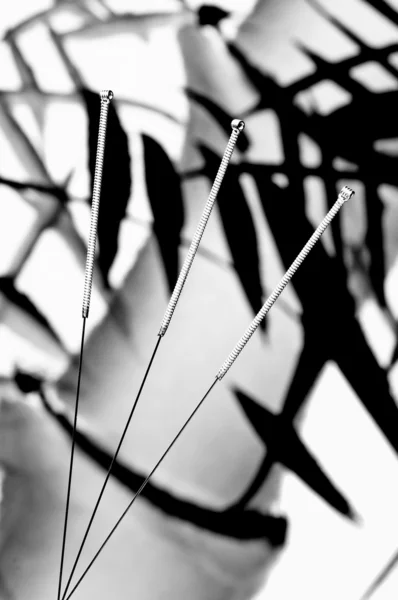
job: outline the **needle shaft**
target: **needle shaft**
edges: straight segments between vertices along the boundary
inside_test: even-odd
[[[119,519],[114,526],[65,600],[69,600],[83,580],[110,539],[125,517],[132,506],[162,462],[204,402],[216,384],[226,373],[251,337],[261,321],[261,320],[270,309],[311,250],[319,240],[321,236],[338,212],[342,206],[354,193],[350,188],[344,187],[341,191],[337,200],[333,207],[327,214],[321,223],[297,257],[274,290],[260,311],[242,337],[217,374],[215,380],[200,401],[144,481]]]
[[[68,590],[87,539],[100,504],[113,469],[129,427],[141,394],[162,338],[159,336],[139,389],[123,431],[109,467],[104,481],[95,505],[91,515],[81,543],[65,588],[62,598],[64,600]]]
[[[172,441],[156,464],[141,485],[137,491],[121,516],[116,523],[83,573],[65,600],[69,600],[81,583],[106,545],[129,511],[146,486],[153,475],[165,458],[178,439],[200,408],[218,381],[216,378],[215,380],[204,395],[199,403],[186,421]]]
[[[62,578],[65,554],[67,529],[68,523],[69,510],[71,490],[75,448],[76,442],[76,434],[78,410],[81,378],[83,358],[83,352],[85,335],[86,317],[83,317],[79,363],[76,395],[74,417],[71,449],[69,469],[65,513],[62,540],[62,545],[60,566],[58,586],[58,600],[60,599],[61,595]]]

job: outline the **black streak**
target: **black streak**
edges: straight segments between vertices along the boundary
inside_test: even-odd
[[[256,486],[250,485],[250,498],[246,493],[244,497],[246,502],[255,494],[262,484],[273,462],[279,462],[297,475],[314,491],[328,503],[343,515],[350,518],[354,518],[354,513],[348,502],[336,488],[307,449],[297,434],[290,420],[283,415],[274,414],[239,390],[235,390],[235,395],[252,426],[267,448],[267,452],[255,480]]]
[[[287,522],[285,518],[262,514],[254,510],[232,509],[218,511],[198,506],[188,501],[180,499],[161,489],[149,482],[141,494],[158,509],[170,517],[185,521],[212,533],[239,540],[246,541],[252,540],[263,541],[270,544],[276,548],[284,545],[287,529]],[[107,471],[111,461],[111,455],[95,443],[87,436],[77,431],[76,436],[76,445],[101,467]],[[123,485],[133,492],[137,491],[145,479],[145,476],[137,473],[116,461],[111,475]],[[44,393],[41,391],[41,398],[46,409],[69,435],[72,431],[72,425],[64,415],[55,412],[47,401]]]
[[[165,269],[170,292],[172,292],[177,281],[179,270],[179,264],[178,255],[180,243],[180,236],[184,221],[184,210],[180,176],[176,171],[167,154],[157,142],[147,135],[143,135],[144,158],[145,164],[145,177],[148,196],[150,203],[154,220],[153,229],[158,242]]]
[[[239,181],[239,169],[233,165],[229,165],[219,192],[217,200],[223,226],[231,254],[235,270],[252,309],[255,314],[261,309],[263,302],[263,292],[260,273],[256,231],[250,211],[243,191]],[[217,172],[220,159],[215,153],[203,146],[198,146],[205,161],[203,172],[211,181]],[[267,325],[264,318],[260,325],[264,331]]]
[[[11,277],[0,277],[0,293],[2,293],[8,301],[28,315],[36,322],[42,326],[51,336],[56,342],[62,346],[62,342],[46,318],[35,306],[27,296],[16,289],[14,279]]]

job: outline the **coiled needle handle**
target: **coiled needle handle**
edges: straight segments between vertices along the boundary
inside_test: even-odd
[[[319,240],[325,230],[329,225],[344,204],[355,192],[345,185],[340,192],[337,200],[301,251],[289,268],[254,319],[234,348],[219,370],[216,376],[218,380],[222,379],[235,361],[260,324],[302,263],[309,253]]]
[[[65,553],[72,479],[76,438],[77,421],[79,404],[80,389],[83,360],[84,345],[86,322],[89,313],[93,274],[96,243],[97,229],[101,187],[108,111],[110,101],[113,97],[113,92],[109,90],[105,90],[100,93],[101,105],[97,148],[94,179],[93,185],[90,230],[86,262],[82,312],[83,321],[82,326],[80,351],[75,404],[70,459],[67,488],[65,513],[62,540],[62,545],[60,566],[58,584],[58,593],[57,598],[60,600]]]
[[[158,335],[164,336],[168,328],[179,298],[187,278],[198,248],[217,196],[230,161],[237,140],[239,135],[243,130],[245,126],[243,120],[234,119],[231,124],[232,132],[223,156],[222,160],[198,225],[193,238],[187,255],[182,267],[163,319],[161,325]]]
[[[100,92],[101,104],[97,148],[93,186],[90,228],[88,245],[86,263],[84,289],[83,297],[82,314],[83,318],[87,318],[89,313],[92,285],[97,233],[98,219],[104,157],[108,111],[110,102],[114,96],[112,90],[104,90]]]

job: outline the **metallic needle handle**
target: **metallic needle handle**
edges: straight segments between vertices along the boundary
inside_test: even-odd
[[[243,130],[245,126],[244,122],[235,118],[231,124],[232,132],[226,148],[218,171],[205,206],[185,260],[182,267],[176,284],[163,318],[158,336],[164,336],[168,328],[179,298],[190,270],[202,237],[226,171],[239,135]]]
[[[114,93],[110,90],[102,90],[100,94],[101,105],[96,158],[92,197],[91,220],[86,262],[82,312],[83,318],[87,318],[89,313],[92,285],[98,221],[103,166],[107,123],[109,105]]]
[[[289,268],[254,319],[223,364],[216,376],[218,380],[222,379],[235,361],[272,306],[289,282],[304,260],[315,245],[345,202],[352,197],[355,192],[345,185],[340,192],[337,200],[301,251]]]

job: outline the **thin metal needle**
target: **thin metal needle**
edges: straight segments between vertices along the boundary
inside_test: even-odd
[[[81,543],[64,591],[62,598],[64,600],[74,574],[96,514],[97,512],[114,465],[126,435],[139,399],[159,346],[161,340],[166,333],[174,313],[177,304],[197,252],[202,237],[227,169],[239,135],[243,130],[245,125],[243,121],[236,119],[231,122],[232,131],[219,168],[190,246],[168,305],[165,312],[158,335],[158,339],[134,403],[108,470],[102,487],[92,513]]]
[[[235,145],[240,133],[244,130],[245,124],[242,120],[235,119],[231,122],[232,132],[226,148],[219,168],[210,192],[209,197],[205,206],[185,260],[180,273],[161,324],[159,335],[164,336],[170,323],[180,295],[184,286],[197,251],[206,226],[230,161]]]
[[[351,198],[355,192],[345,185],[341,190],[336,201],[296,258],[293,262],[251,323],[230,354],[227,358],[218,372],[216,377],[221,380],[225,375],[242,351],[268,312],[289,282],[302,263],[319,240],[326,229],[340,210],[344,203]]]
[[[226,373],[251,337],[265,315],[270,309],[311,250],[319,240],[325,230],[336,215],[342,206],[354,193],[351,189],[345,186],[342,189],[337,200],[287,271],[249,327],[223,365],[217,374],[215,380],[179,431],[144,481],[123,513],[75,585],[70,593],[65,600],[68,600],[76,590],[122,521],[137,498],[141,493],[166,456],[204,402],[216,384]]]
[[[64,600],[70,585],[88,536],[103,496],[114,465],[128,430],[138,402],[153,362],[160,344],[163,337],[159,336],[139,389],[128,418],[109,467],[104,481],[95,505],[91,515],[85,532],[76,557],[73,566],[63,593],[62,600]]]
[[[60,600],[61,595],[62,579],[64,562],[71,490],[76,437],[77,422],[79,402],[81,377],[83,361],[84,345],[86,323],[89,313],[93,276],[94,263],[100,196],[105,145],[107,119],[110,100],[113,98],[113,92],[109,90],[105,90],[100,93],[101,105],[99,124],[98,140],[93,187],[91,215],[89,239],[87,251],[83,297],[82,310],[82,316],[83,320],[77,385],[73,427],[69,470],[64,525],[62,539],[62,545],[57,598]]]
[[[381,585],[387,578],[392,571],[394,567],[398,564],[398,550],[395,553],[381,572],[363,595],[362,595],[360,600],[369,600]]]
[[[144,481],[115,525],[112,529],[91,561],[65,600],[69,600],[83,580],[90,569],[116,530],[134,503],[148,483],[150,479],[173,446],[188,425],[204,402],[218,381],[216,378],[215,380],[204,395],[199,403],[179,431],[163,454]]]
[[[84,340],[85,336],[86,317],[83,317],[80,352],[78,374],[76,395],[74,417],[72,437],[72,441],[70,459],[68,480],[66,504],[65,511],[62,544],[60,568],[58,586],[58,600],[60,599],[62,582],[63,569],[65,553],[67,528],[68,522],[71,488],[73,468],[74,461],[75,443],[77,424],[78,408],[79,402],[80,388],[83,357]]]

